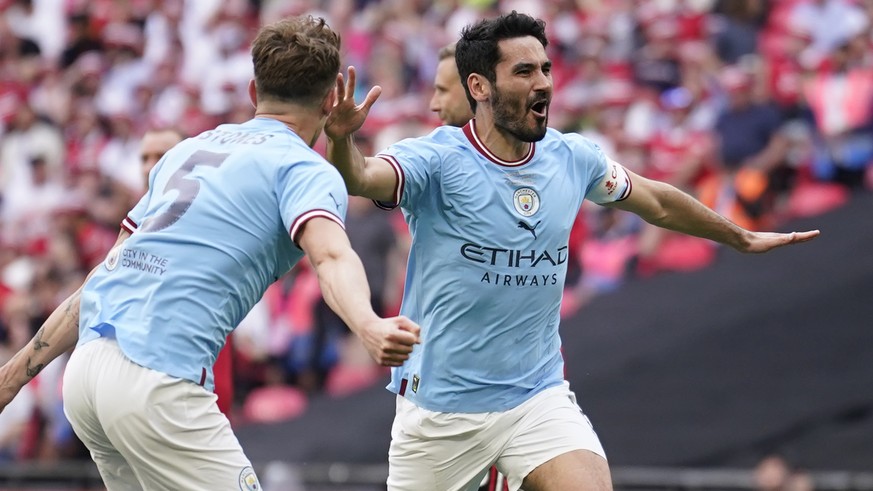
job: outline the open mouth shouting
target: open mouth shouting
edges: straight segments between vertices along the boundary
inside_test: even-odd
[[[530,110],[536,118],[542,119],[547,117],[548,112],[549,102],[547,99],[542,99],[537,101],[530,105]]]

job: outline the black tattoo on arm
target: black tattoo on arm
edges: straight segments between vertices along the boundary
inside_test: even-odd
[[[30,358],[28,358],[26,366],[26,372],[27,376],[32,378],[39,374],[46,365],[41,363],[33,366]]]
[[[43,326],[38,331],[34,337],[32,343],[32,347],[33,351],[39,351],[44,348],[49,346],[49,343],[43,341],[43,337],[45,326]],[[27,376],[32,378],[39,374],[42,369],[44,368],[45,364],[41,363],[34,365],[31,357],[28,357],[26,365],[26,372]]]
[[[68,321],[73,326],[66,325],[61,328],[72,328],[77,329],[79,321],[79,304],[78,302],[79,294],[77,293],[70,297],[64,310],[64,319]],[[34,337],[32,343],[32,349],[34,353],[50,346],[50,343],[44,341],[43,338],[45,331],[45,324],[37,332]],[[28,357],[25,368],[27,376],[32,378],[39,374],[45,366],[45,363],[40,363],[34,364],[32,357]]]
[[[64,314],[65,318],[68,318],[76,328],[78,328],[79,322],[80,311],[79,306],[79,299],[80,293],[76,292],[69,298]]]
[[[42,339],[44,332],[44,325],[38,331],[34,337],[33,342],[33,350],[38,351],[45,347],[49,347],[49,343],[43,341]]]

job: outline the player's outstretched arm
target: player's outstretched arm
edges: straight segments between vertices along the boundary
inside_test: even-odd
[[[391,165],[383,159],[364,156],[354,143],[353,135],[363,124],[370,109],[381,93],[381,89],[378,85],[371,89],[361,104],[356,104],[354,98],[355,81],[356,77],[354,67],[348,67],[348,83],[344,83],[344,76],[340,73],[337,78],[337,101],[325,123],[325,133],[328,139],[326,155],[328,160],[337,167],[344,179],[350,194],[361,196],[379,201],[392,202],[395,198],[394,194],[397,184],[397,177]]]
[[[81,286],[56,308],[40,328],[33,338],[4,365],[0,369],[0,412],[4,409],[28,382],[38,375],[43,368],[60,355],[74,347],[78,338]],[[115,245],[117,246],[129,236],[128,232],[122,230]]]
[[[631,194],[624,200],[609,205],[638,214],[648,222],[661,227],[704,238],[728,245],[741,252],[748,253],[763,253],[778,247],[809,241],[818,236],[820,232],[816,230],[803,232],[779,233],[750,231],[740,227],[704,205],[686,193],[666,183],[651,180],[627,171],[633,184]]]
[[[352,248],[345,233],[338,223],[326,218],[316,217],[307,221],[295,239],[307,255],[317,273],[324,300],[362,341],[371,356],[382,366],[399,366],[408,359],[414,345],[419,342],[420,327],[406,317],[380,318],[372,309],[369,288],[362,263]]]

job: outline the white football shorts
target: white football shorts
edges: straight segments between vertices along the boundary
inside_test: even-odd
[[[108,490],[159,490],[182,489],[193,491],[237,490],[246,491],[260,490],[260,484],[226,417],[217,407],[215,394],[194,383],[137,365],[127,358],[113,339],[99,338],[75,349],[66,367],[63,385],[64,411],[75,432],[89,450]]]
[[[387,483],[388,491],[472,491],[477,489],[489,467],[495,464],[507,480],[511,491],[518,491],[525,477],[537,467],[562,454],[576,450],[588,450],[606,458],[603,448],[590,422],[578,405],[574,394],[565,380],[563,385],[547,389],[515,408],[502,412],[478,413],[443,413],[424,410],[400,395],[396,400],[396,413],[392,429],[392,440],[389,451],[389,475]]]

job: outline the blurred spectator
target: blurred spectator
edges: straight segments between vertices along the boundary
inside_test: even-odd
[[[125,112],[120,112],[110,116],[108,120],[108,139],[102,147],[98,156],[98,167],[101,174],[109,179],[115,184],[119,185],[129,194],[131,203],[135,203],[145,190],[144,184],[141,179],[139,155],[140,139],[136,131],[134,118]]]
[[[40,119],[28,104],[24,103],[20,106],[6,134],[0,143],[0,194],[2,201],[0,212],[3,222],[2,233],[7,244],[27,247],[44,238],[49,226],[49,216],[64,201],[66,192],[61,181],[63,148],[61,134],[58,128]]]
[[[809,62],[814,64],[822,61],[837,48],[845,42],[846,33],[860,33],[870,21],[864,11],[851,0],[801,0],[796,2],[788,15],[787,24],[793,29],[798,29],[811,35],[811,43],[805,55]]]
[[[39,157],[44,161],[46,173],[57,178],[61,175],[64,155],[62,135],[58,127],[39,117],[28,102],[22,101],[17,107],[14,116],[9,123],[6,133],[0,143],[0,193],[5,196],[14,188],[27,186],[32,182],[30,165],[33,159]]]
[[[658,15],[644,21],[640,27],[642,34],[642,44],[633,56],[633,70],[635,81],[640,85],[652,88],[659,92],[679,86],[681,82],[681,78],[678,51],[678,30],[677,19],[673,16],[666,16]]]
[[[813,114],[818,132],[814,170],[819,178],[844,184],[851,188],[858,188],[864,185],[865,174],[873,161],[873,68],[865,58],[869,52],[870,42],[866,36],[848,33],[839,46],[832,52],[828,69],[820,71],[809,79],[805,89],[806,99]]]
[[[714,146],[711,128],[699,122],[709,117],[695,117],[695,112],[702,113],[709,108],[703,101],[696,101],[690,91],[682,86],[662,93],[659,101],[662,112],[649,143],[649,155],[642,174],[648,177],[670,183],[694,196],[700,196],[700,183],[712,171],[714,156]],[[674,269],[689,270],[706,266],[713,258],[714,243],[708,241],[671,233],[667,230],[643,222],[640,230],[636,255],[636,273],[648,276],[660,270]],[[664,256],[665,242],[682,250],[673,252],[671,257]]]
[[[755,487],[757,491],[785,491],[786,486],[790,473],[790,469],[788,464],[782,456],[773,454],[765,457],[755,466],[753,477]]]
[[[720,0],[716,9],[717,15],[714,19],[716,26],[714,34],[715,51],[724,63],[730,65],[739,62],[742,57],[757,53],[758,47],[758,34],[766,18],[767,2],[762,2],[755,0]]]
[[[711,207],[718,209],[740,225],[753,229],[760,229],[770,218],[773,211],[775,194],[784,190],[782,173],[787,172],[786,161],[788,141],[782,130],[783,121],[777,110],[768,102],[755,101],[753,94],[754,76],[739,66],[729,66],[721,73],[721,83],[727,93],[727,105],[719,116],[715,126],[715,135],[717,139],[717,169],[712,179],[705,183],[701,193],[702,200]]]
[[[59,62],[61,69],[67,69],[71,66],[84,54],[90,51],[103,51],[103,43],[95,34],[94,29],[89,16],[84,12],[75,12],[68,16],[67,23],[67,28],[66,45],[61,54]]]
[[[811,474],[804,470],[794,470],[788,478],[785,487],[786,491],[815,491],[815,483]]]
[[[573,281],[568,270],[568,278],[561,307],[561,317],[570,317],[600,294],[616,290],[626,278],[626,274],[637,253],[637,237],[641,221],[634,215],[620,212],[610,208],[584,204],[572,231],[579,232],[583,226],[586,233],[583,237],[571,235],[570,250],[579,266],[578,277]]]
[[[815,491],[815,482],[812,476],[808,471],[792,467],[785,458],[777,454],[773,454],[765,457],[758,462],[753,472],[753,480],[756,491]]]

